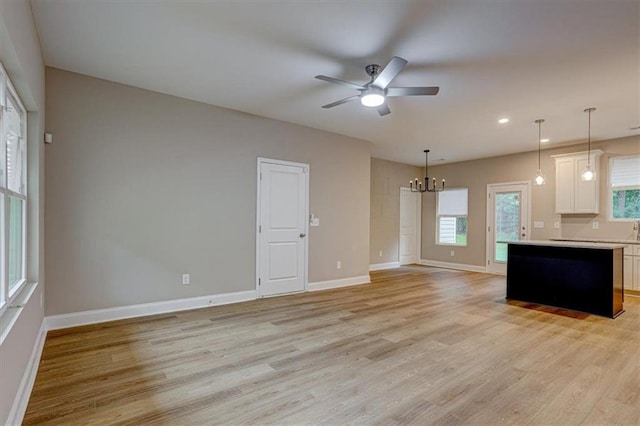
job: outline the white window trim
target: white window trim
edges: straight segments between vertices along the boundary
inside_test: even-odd
[[[27,178],[28,180],[28,158],[25,158],[25,162],[23,166],[24,176],[25,194],[20,194],[8,189],[8,183],[4,186],[0,185],[0,192],[4,198],[5,203],[1,203],[0,208],[4,208],[4,223],[0,223],[3,228],[2,233],[6,241],[8,237],[7,233],[9,225],[8,204],[8,197],[11,196],[18,198],[24,201],[22,212],[22,224],[23,228],[22,237],[22,278],[13,288],[9,289],[8,270],[8,254],[5,249],[6,245],[4,241],[0,241],[0,260],[4,277],[0,294],[5,294],[5,300],[0,299],[0,316],[2,316],[14,303],[21,293],[27,283],[26,276],[27,233],[28,187]],[[7,96],[10,94],[20,109],[25,119],[21,121],[21,136],[25,142],[25,156],[28,156],[27,141],[27,127],[26,123],[27,111],[18,94],[8,76],[6,70],[0,62],[0,110],[6,108],[7,102]],[[4,178],[6,183],[7,175],[6,155],[5,157]],[[2,121],[2,127],[0,127],[0,132],[4,135],[4,121]],[[5,150],[4,144],[0,149]]]
[[[640,157],[640,154],[632,154],[628,155],[614,156],[609,157],[607,173],[607,220],[610,222],[634,222],[639,219],[633,218],[613,218],[613,209],[612,205],[613,199],[613,188],[611,184],[611,178],[612,164],[614,159],[630,158],[635,157]],[[616,187],[616,190],[633,189],[640,189],[640,185],[638,186],[632,186]]]
[[[436,193],[436,205],[435,216],[436,220],[435,227],[435,245],[442,246],[448,246],[465,247],[468,245],[469,223],[468,210],[469,200],[468,202],[469,194],[469,187],[457,187],[455,188],[446,188],[450,190],[463,189],[467,189],[467,215],[442,215],[444,217],[467,218],[467,239],[465,244],[451,243],[443,243],[439,242],[440,232],[440,223],[439,223],[441,215],[438,215],[439,197]]]

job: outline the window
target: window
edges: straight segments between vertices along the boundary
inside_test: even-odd
[[[468,188],[461,188],[459,189],[448,189],[437,193],[437,244],[456,245],[467,246],[467,222],[468,200]]]
[[[609,160],[609,180],[610,184],[609,211],[609,219],[614,220],[633,220],[640,219],[640,154],[637,155],[614,157]]]
[[[25,281],[25,263],[26,209],[27,200],[26,189],[26,112],[24,107],[1,65],[0,66],[0,254],[0,307],[4,307],[18,291]]]

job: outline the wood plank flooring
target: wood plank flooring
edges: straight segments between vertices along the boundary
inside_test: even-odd
[[[616,320],[522,303],[505,303],[505,277],[416,266],[372,273],[373,284],[267,299],[237,304],[49,332],[24,424],[113,424],[124,425],[161,424],[487,424],[640,424],[640,298],[625,298],[625,312]]]

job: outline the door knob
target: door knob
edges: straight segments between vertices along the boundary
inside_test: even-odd
[[[303,238],[307,235],[305,233],[300,233],[300,238]]]

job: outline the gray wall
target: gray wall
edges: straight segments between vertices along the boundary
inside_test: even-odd
[[[47,148],[46,266],[48,277],[46,314],[49,315],[255,289],[256,157],[263,157],[310,163],[310,212],[320,218],[320,226],[309,228],[309,282],[314,282],[367,275],[369,262],[369,209],[370,153],[368,142],[191,101],[47,67],[47,129],[55,134],[55,143]],[[181,273],[191,273],[191,285],[181,286]],[[336,270],[336,260],[342,260],[342,270]]]
[[[23,308],[19,309],[16,321],[0,345],[0,424],[5,424],[16,399],[20,384],[25,374],[43,319],[43,308],[41,302],[44,285],[44,195],[44,160],[42,138],[44,130],[45,91],[44,66],[38,39],[28,0],[0,0],[0,59],[28,111],[27,141],[28,145],[28,162],[27,255],[27,278],[29,282],[37,282],[38,286]]]
[[[424,175],[424,168],[375,158],[371,158],[371,201],[370,246],[370,264],[375,264],[399,261],[399,221],[400,187],[408,187],[408,181]],[[379,251],[383,251],[380,257]]]
[[[486,259],[485,254],[486,198],[487,184],[520,181],[532,181],[537,169],[537,151],[430,167],[430,174],[439,179],[445,178],[449,188],[460,187],[469,187],[468,245],[464,247],[435,245],[435,207],[436,199],[434,194],[423,194],[422,219],[422,259],[471,265],[484,266]],[[605,153],[600,160],[600,215],[559,215],[555,213],[555,161],[550,155],[586,151],[586,144],[561,147],[542,151],[541,166],[548,182],[542,186],[531,185],[531,224],[535,221],[544,221],[544,228],[531,230],[531,239],[547,239],[553,237],[576,237],[619,238],[628,239],[633,237],[632,222],[610,222],[607,218],[607,189],[608,161],[611,156],[640,153],[640,136],[591,143],[593,149],[601,148]],[[553,229],[553,221],[561,221],[561,229]],[[599,223],[599,230],[593,230],[591,224],[596,219]],[[449,256],[453,248],[455,256]]]

